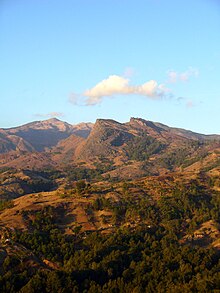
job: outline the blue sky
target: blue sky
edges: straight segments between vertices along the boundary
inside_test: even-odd
[[[172,126],[180,127],[203,133],[220,133],[220,2],[215,0],[75,0],[0,0],[0,127],[10,127],[20,125],[35,120],[41,120],[55,117],[73,124],[89,121],[93,122],[98,118],[111,118],[121,122],[128,121],[131,116],[160,122]]]

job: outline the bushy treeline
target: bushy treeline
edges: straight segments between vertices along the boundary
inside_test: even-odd
[[[70,167],[70,166],[64,169],[64,173],[63,175],[67,177],[69,181],[74,181],[86,179],[88,181],[95,179],[98,180],[103,179],[103,177],[101,175],[105,173],[114,169],[113,163],[104,164],[102,163],[94,163],[95,168],[93,169],[87,168],[80,166],[74,167]]]
[[[90,206],[91,209],[96,210],[110,210],[113,214],[114,218],[118,219],[118,223],[121,224],[125,222],[134,221],[141,223],[143,222],[155,225],[165,224],[171,226],[175,223],[180,231],[183,226],[190,231],[191,227],[195,227],[206,221],[212,220],[220,223],[220,197],[218,192],[211,191],[201,184],[200,179],[192,180],[186,185],[172,183],[173,185],[169,193],[161,187],[159,199],[155,200],[148,194],[147,187],[142,186],[143,189],[141,194],[133,194],[132,189],[128,188],[130,183],[124,183],[122,187],[122,196],[116,201],[110,198],[98,197]],[[209,178],[203,179],[209,181]]]
[[[38,242],[40,247],[42,241],[46,241],[50,246],[51,254],[58,254],[60,261],[61,269],[55,271],[40,269],[34,272],[27,268],[20,270],[13,271],[13,266],[18,267],[16,260],[5,267],[6,271],[2,275],[0,281],[2,292],[36,292],[154,292],[213,292],[220,289],[219,260],[219,256],[217,252],[211,249],[200,248],[196,246],[192,247],[188,245],[179,245],[178,241],[175,235],[160,226],[159,228],[153,231],[140,229],[132,233],[128,230],[118,230],[115,234],[106,236],[94,232],[77,245],[72,241],[62,238],[48,236],[47,240],[40,239],[35,235],[32,240]],[[25,239],[27,246],[31,239]]]

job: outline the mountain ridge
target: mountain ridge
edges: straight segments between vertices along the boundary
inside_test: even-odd
[[[66,122],[64,122],[56,118],[52,118],[47,120],[39,121],[34,121],[20,126],[9,128],[1,128],[0,133],[3,138],[4,135],[4,143],[8,142],[9,146],[5,145],[5,152],[12,150],[16,150],[17,146],[16,142],[13,144],[13,137],[19,139],[19,138],[23,140],[25,144],[32,147],[32,151],[44,151],[48,148],[55,146],[60,140],[65,139],[71,135],[76,134],[81,137],[87,137],[93,124],[87,123],[81,123],[76,125],[72,125]],[[0,153],[4,153],[3,148],[0,143]],[[23,148],[24,151],[29,151],[28,147],[27,149]]]
[[[202,166],[199,161],[206,162],[208,168],[215,166],[219,156],[218,154],[220,147],[220,135],[207,135],[196,133],[192,131],[168,126],[161,123],[151,121],[140,118],[131,117],[130,121],[125,123],[121,123],[112,119],[97,119],[95,123],[81,123],[76,125],[72,125],[55,118],[42,121],[35,121],[18,127],[6,129],[0,129],[0,167],[39,169],[43,167],[54,168],[63,168],[68,165],[73,166],[79,166],[83,164],[87,168],[94,168],[95,164],[100,164],[104,167],[103,162],[108,162],[109,166],[109,171],[108,176],[115,176],[119,173],[113,170],[120,169],[119,176],[129,176],[129,172],[133,174],[132,168],[139,171],[136,176],[143,174],[143,170],[152,174],[157,174],[162,173],[180,168],[187,168],[197,162],[197,166]],[[211,156],[215,152],[217,156]]]
[[[6,132],[22,128],[27,126],[45,124],[50,125],[48,124],[54,125],[62,123],[71,127],[78,128],[76,127],[84,126],[91,127],[91,129],[96,122],[104,121],[109,122],[115,122],[121,125],[128,124],[128,123],[137,122],[143,125],[145,124],[152,123],[157,126],[165,129],[167,128],[171,129],[182,130],[191,132],[195,134],[202,135],[209,137],[219,136],[220,138],[220,134],[214,133],[208,134],[204,134],[201,132],[194,131],[189,129],[187,129],[180,127],[169,126],[163,123],[149,120],[138,117],[131,117],[129,121],[125,122],[120,122],[116,120],[112,119],[104,118],[97,118],[95,123],[90,122],[80,122],[76,124],[71,124],[65,121],[61,120],[57,118],[51,118],[43,120],[37,120],[16,126],[8,127],[0,127],[0,132],[2,131],[6,131]]]

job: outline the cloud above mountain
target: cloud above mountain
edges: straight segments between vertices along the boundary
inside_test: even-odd
[[[116,95],[127,94],[131,94],[133,90],[132,91],[132,87],[129,84],[129,79],[119,76],[115,75],[111,75],[106,79],[103,80],[90,89],[86,90],[83,94],[86,98],[86,104],[88,105],[92,105],[97,104],[101,102],[103,97]]]
[[[159,83],[155,80],[152,79],[140,84],[133,84],[131,80],[134,73],[134,68],[127,68],[124,75],[110,75],[105,79],[102,80],[92,87],[79,94],[71,93],[69,97],[69,100],[72,104],[80,106],[89,106],[96,105],[102,103],[104,98],[110,98],[123,95],[131,96],[132,95],[143,96],[149,99],[158,100],[164,98],[170,97],[174,97],[172,90],[166,84],[173,84],[181,82],[188,82],[192,78],[196,78],[199,74],[199,70],[192,67],[188,67],[188,69],[184,71],[180,72],[173,70],[168,70],[167,73],[168,78],[165,83]]]
[[[59,117],[63,117],[65,116],[64,113],[60,112],[52,112],[48,113],[44,113],[46,114],[38,113],[34,115],[35,117],[44,118],[48,118]]]
[[[192,77],[198,77],[199,73],[198,69],[191,67],[189,67],[188,70],[187,70],[183,72],[178,72],[174,70],[169,70],[167,73],[168,77],[168,81],[169,83],[186,82]]]
[[[103,80],[98,83],[93,87],[83,92],[81,96],[84,98],[84,104],[88,106],[98,104],[102,102],[104,97],[112,97],[118,95],[135,95],[144,96],[151,99],[160,99],[166,96],[172,92],[163,84],[158,84],[158,82],[154,80],[150,80],[142,84],[138,85],[132,85],[128,78],[117,75],[110,75],[109,77]],[[73,104],[77,104],[81,98],[75,94],[70,94],[70,100]]]

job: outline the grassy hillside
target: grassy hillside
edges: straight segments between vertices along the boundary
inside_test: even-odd
[[[217,176],[209,176],[205,173],[194,174],[195,173],[172,173],[162,176],[148,176],[137,180],[114,182],[96,180],[89,183],[83,180],[68,182],[61,180],[58,189],[48,192],[34,193],[20,197],[10,202],[10,206],[4,205],[0,213],[1,243],[0,260],[2,265],[0,282],[3,292],[40,292],[85,292],[135,292],[142,292],[146,290],[150,292],[184,292],[208,292],[219,289],[220,216],[219,207],[220,202],[219,181]]]

